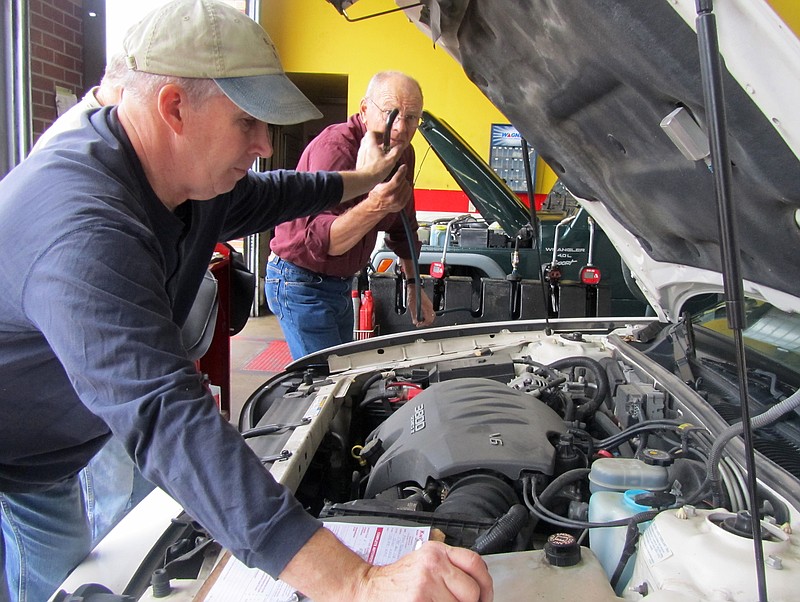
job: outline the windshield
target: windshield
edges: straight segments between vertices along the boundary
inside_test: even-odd
[[[785,312],[765,302],[748,299],[745,306],[746,324],[743,334],[746,349],[754,351],[784,367],[800,372],[800,315]],[[725,303],[718,303],[714,307],[695,314],[692,321],[697,326],[702,326],[729,338],[734,337],[727,323],[727,309]]]
[[[746,356],[747,388],[751,416],[755,417],[768,411],[794,393],[800,386],[800,315],[782,311],[766,302],[749,299],[745,303],[746,325],[742,332]],[[698,385],[715,411],[731,425],[741,420],[739,381],[733,334],[727,323],[727,309],[725,303],[716,303],[709,308],[695,313],[692,318],[696,358],[693,365]],[[753,434],[754,448],[796,477],[800,478],[800,412],[796,408],[765,427],[756,429]]]

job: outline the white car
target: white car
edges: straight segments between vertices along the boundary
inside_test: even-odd
[[[763,0],[717,1],[665,0],[595,0],[588,2],[513,0],[429,0],[406,13],[439,46],[445,48],[554,170],[615,245],[657,316],[523,320],[435,328],[358,341],[301,358],[252,394],[239,425],[250,446],[314,514],[330,521],[425,528],[452,544],[484,553],[495,581],[495,600],[540,599],[691,601],[797,600],[800,569],[800,338],[800,160],[800,43]],[[108,588],[136,599],[154,599],[149,583],[153,571],[170,580],[173,595],[195,595],[219,554],[200,526],[185,522],[148,542],[149,560],[120,568],[125,575]],[[110,576],[86,565],[65,586],[65,592]],[[166,503],[162,516],[170,518],[180,510]],[[99,564],[105,555],[103,542],[91,561]],[[716,39],[723,61],[715,60]]]

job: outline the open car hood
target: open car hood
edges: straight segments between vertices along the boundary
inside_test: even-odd
[[[406,10],[408,18],[463,65],[466,74],[507,117],[611,238],[660,318],[675,320],[684,302],[694,295],[722,291],[720,232],[713,174],[707,160],[686,158],[660,124],[677,108],[698,125],[703,140],[709,118],[703,95],[694,2],[687,0],[658,0],[643,6],[639,0],[599,0],[591,3],[521,0],[426,0],[423,6]],[[738,222],[741,269],[745,293],[788,311],[800,311],[797,295],[800,267],[794,252],[800,242],[798,215],[800,205],[800,119],[795,106],[800,94],[800,42],[763,0],[729,0],[716,3],[715,13],[722,52],[727,136],[731,166],[730,196]]]
[[[448,171],[487,223],[498,222],[505,232],[513,236],[530,222],[529,210],[509,187],[453,128],[427,111],[423,111],[423,119],[418,131],[430,145]]]

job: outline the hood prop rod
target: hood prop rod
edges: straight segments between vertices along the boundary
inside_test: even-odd
[[[345,19],[349,22],[356,22],[382,16],[388,14],[400,11],[404,11],[413,8],[424,6],[424,2],[419,2],[412,4],[382,11],[357,17],[351,17],[346,14],[346,9],[356,1],[348,2],[341,0],[328,0]]]
[[[529,226],[531,230],[532,243],[537,253],[537,263],[545,312],[544,317],[546,326],[545,331],[548,335],[552,334],[552,328],[549,321],[549,298],[544,273],[542,267],[541,244],[539,233],[539,220],[535,202],[534,187],[530,162],[530,155],[529,146],[524,136],[522,136],[521,141],[523,156],[523,163],[526,183],[526,187],[529,203]]]
[[[763,547],[761,532],[753,438],[750,417],[749,400],[743,329],[745,325],[743,284],[740,273],[735,212],[730,199],[731,168],[726,135],[727,129],[720,54],[715,17],[713,13],[713,0],[696,0],[696,24],[700,58],[701,76],[709,130],[715,193],[717,202],[722,249],[723,279],[725,293],[728,325],[733,333],[736,347],[740,400],[744,440],[750,516],[755,555],[759,602],[767,602],[767,594]]]

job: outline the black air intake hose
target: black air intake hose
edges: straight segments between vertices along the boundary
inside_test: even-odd
[[[504,515],[518,500],[511,486],[497,477],[486,474],[473,474],[460,479],[451,488],[445,500],[435,509],[434,514],[438,516],[458,516],[472,518],[479,518],[496,519]]]

